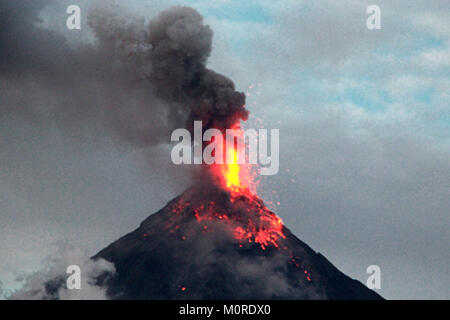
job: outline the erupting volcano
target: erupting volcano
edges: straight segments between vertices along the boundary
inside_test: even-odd
[[[339,271],[322,255],[315,252],[291,233],[276,214],[267,208],[257,194],[252,173],[257,167],[241,164],[239,143],[229,145],[222,140],[223,155],[227,158],[223,164],[202,162],[190,188],[141,223],[137,229],[114,242],[94,256],[94,260],[102,258],[113,263],[117,272],[113,274],[104,274],[96,278],[99,285],[106,287],[108,297],[116,299],[382,299],[379,295]],[[122,17],[110,9],[97,8],[88,14],[88,22],[97,42],[76,51],[64,51],[64,68],[75,66],[60,77],[65,79],[72,74],[75,88],[84,78],[90,86],[86,96],[94,98],[90,111],[79,119],[90,118],[95,113],[121,138],[150,148],[156,144],[169,141],[170,133],[181,127],[190,134],[195,133],[195,122],[201,122],[200,135],[212,128],[224,133],[229,129],[239,129],[241,122],[247,120],[248,112],[245,106],[245,94],[235,90],[235,85],[230,79],[206,67],[212,47],[212,30],[204,24],[202,16],[192,8],[177,6],[164,11],[151,19],[134,19],[134,15]],[[27,45],[20,54],[14,54],[15,45],[5,46],[7,57],[25,57],[22,53],[31,51]],[[53,298],[58,288],[52,288],[58,281],[45,284],[46,294]],[[46,70],[43,74],[56,74],[60,68]],[[204,149],[207,145],[197,144],[190,147]],[[83,110],[78,108],[68,113],[74,115]],[[103,104],[96,103],[99,98],[106,100]],[[92,61],[83,68],[86,58]],[[44,45],[53,37],[45,37]],[[78,97],[82,90],[73,93]]]
[[[102,284],[107,286],[107,294],[114,299],[381,299],[380,296],[357,281],[351,279],[339,271],[322,255],[315,252],[291,233],[283,224],[280,218],[266,207],[260,198],[241,182],[242,175],[247,174],[236,162],[236,148],[231,148],[232,163],[205,167],[205,171],[214,178],[198,183],[170,202],[165,207],[142,222],[139,228],[118,240],[98,253],[93,259],[103,258],[114,263],[117,273],[110,278],[99,279]]]
[[[243,148],[240,123],[248,119],[248,112],[245,107],[245,94],[235,90],[234,83],[226,77],[206,68],[205,63],[212,47],[212,32],[208,26],[203,25],[201,16],[192,8],[176,7],[162,13],[150,22],[147,39],[152,66],[152,71],[147,78],[155,87],[155,92],[162,98],[171,100],[175,106],[187,114],[185,127],[195,132],[192,125],[194,121],[202,121],[201,133],[213,128],[224,134],[229,129],[234,129],[237,134],[230,146],[224,139],[219,150],[223,151],[224,163],[200,164],[202,169],[193,186],[166,205],[163,209],[147,218],[138,228],[100,251],[93,259],[102,258],[114,263],[117,272],[111,277],[100,277],[99,282],[107,287],[107,295],[114,299],[272,299],[381,299],[379,295],[341,273],[320,254],[315,252],[291,233],[276,214],[269,210],[257,195],[253,177],[255,167],[241,164],[239,157]]]

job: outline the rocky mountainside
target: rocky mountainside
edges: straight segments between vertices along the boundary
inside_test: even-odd
[[[117,272],[111,277],[99,278],[99,282],[107,286],[108,296],[113,299],[382,299],[382,297],[359,282],[348,277],[331,264],[324,256],[316,252],[290,232],[276,215],[265,207],[258,197],[249,193],[232,196],[227,192],[212,188],[192,188],[170,202],[158,212],[150,216],[135,230],[114,242],[97,254],[93,259],[103,258],[114,263]]]

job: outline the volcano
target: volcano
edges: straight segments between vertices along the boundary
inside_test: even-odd
[[[138,228],[97,253],[92,259],[99,261],[106,260],[114,264],[115,272],[97,274],[97,269],[93,270],[94,284],[106,289],[107,297],[114,299],[382,299],[379,295],[339,271],[322,255],[314,251],[290,232],[276,214],[267,208],[252,187],[256,180],[245,170],[261,164],[261,170],[275,159],[278,167],[279,139],[270,139],[270,158],[267,135],[254,131],[252,136],[240,131],[241,123],[250,117],[245,105],[247,93],[239,92],[231,79],[207,67],[213,44],[213,31],[194,8],[174,6],[150,18],[115,12],[112,2],[104,7],[95,5],[86,17],[93,38],[73,46],[65,45],[64,36],[38,25],[46,1],[33,1],[33,5],[12,5],[18,1],[2,1],[0,5],[0,73],[14,80],[31,81],[39,99],[48,93],[52,106],[51,117],[34,108],[34,99],[28,104],[19,99],[20,110],[30,108],[31,119],[40,120],[41,112],[46,125],[63,124],[63,132],[71,133],[67,143],[72,143],[72,137],[84,137],[84,127],[94,134],[111,131],[114,135],[104,140],[114,142],[116,134],[122,143],[149,148],[187,136],[194,137],[191,145],[180,140],[180,161],[171,160],[173,164],[200,165],[202,170],[193,170],[193,186],[142,222]],[[50,280],[31,277],[29,297],[37,296],[44,299],[61,299],[61,289],[75,289],[67,286],[65,267],[56,277],[49,271]],[[87,277],[74,273],[67,280],[81,278],[91,287],[89,266],[82,271]],[[15,101],[17,89],[7,91],[8,100]],[[266,106],[268,116],[276,113],[276,106]],[[278,124],[283,118],[276,118]]]
[[[248,191],[234,193],[212,186],[206,185],[192,187],[170,202],[163,208],[143,221],[137,229],[117,240],[95,255],[93,259],[102,258],[115,264],[116,272],[112,277],[100,277],[98,282],[107,287],[107,295],[113,299],[382,299],[382,297],[359,282],[348,277],[331,264],[324,256],[316,252],[289,231],[275,213],[271,212],[257,196]]]

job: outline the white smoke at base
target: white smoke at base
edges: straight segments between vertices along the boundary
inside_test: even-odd
[[[82,247],[65,244],[59,244],[58,253],[48,259],[48,264],[43,270],[30,274],[21,275],[17,280],[24,282],[23,288],[12,293],[8,299],[13,300],[47,300],[51,299],[68,300],[107,300],[106,289],[98,284],[98,277],[102,276],[109,277],[115,273],[115,269],[113,264],[103,259],[92,260],[87,253]],[[80,289],[69,289],[67,286],[67,279],[72,275],[67,273],[67,268],[72,265],[78,266],[80,270]]]

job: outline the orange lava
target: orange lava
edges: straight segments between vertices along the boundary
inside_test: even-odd
[[[230,156],[233,160],[234,161],[230,164],[226,164],[224,175],[226,186],[226,187],[235,191],[242,188],[241,183],[239,176],[240,171],[240,167],[237,163],[237,151],[232,147],[227,149],[227,152],[232,156]]]
[[[247,164],[241,164],[243,159],[239,159],[239,157],[246,158],[245,151],[245,145],[243,142],[243,132],[240,128],[239,123],[236,123],[231,129],[235,130],[235,135],[233,136],[237,141],[237,143],[231,143],[225,139],[225,141],[222,141],[224,159],[224,164],[212,164],[209,169],[218,180],[222,188],[227,190],[234,196],[248,192],[249,190],[253,193],[256,193],[257,184],[256,177],[257,165]]]
[[[271,246],[280,249],[280,238],[284,238],[282,220],[265,206],[263,202],[256,194],[255,169],[256,165],[240,164],[239,158],[243,153],[239,153],[238,149],[246,146],[238,143],[230,145],[223,143],[225,160],[231,160],[231,162],[224,161],[224,164],[212,164],[207,166],[207,171],[214,179],[215,184],[218,189],[214,191],[215,187],[197,192],[195,188],[182,195],[180,199],[172,204],[171,212],[177,216],[191,213],[201,225],[201,233],[206,234],[214,231],[214,222],[219,222],[227,226],[230,230],[234,239],[238,241],[240,247],[257,244],[264,250]],[[171,232],[177,232],[179,224],[174,222],[171,228]],[[237,136],[237,139],[242,139],[242,136]],[[184,234],[181,240],[186,240]],[[243,131],[237,130],[238,134]],[[239,128],[238,123],[235,128]]]
[[[244,144],[235,144],[229,145],[224,142],[224,152],[226,162],[221,165],[215,165],[211,168],[214,174],[219,177],[223,189],[227,190],[230,194],[230,203],[236,203],[240,201],[245,202],[248,207],[249,213],[249,217],[245,223],[234,227],[234,237],[241,243],[245,241],[251,243],[259,243],[264,251],[269,246],[273,246],[279,248],[278,241],[279,238],[285,238],[282,231],[283,227],[282,220],[265,206],[256,194],[255,170],[252,171],[251,165],[238,163],[238,152],[244,153],[237,147],[245,148]],[[217,219],[225,221],[230,219],[229,214],[216,212],[215,215]],[[236,139],[242,139],[242,132],[239,128],[239,123],[232,127],[237,133]],[[197,210],[195,217],[200,221],[204,219]]]

